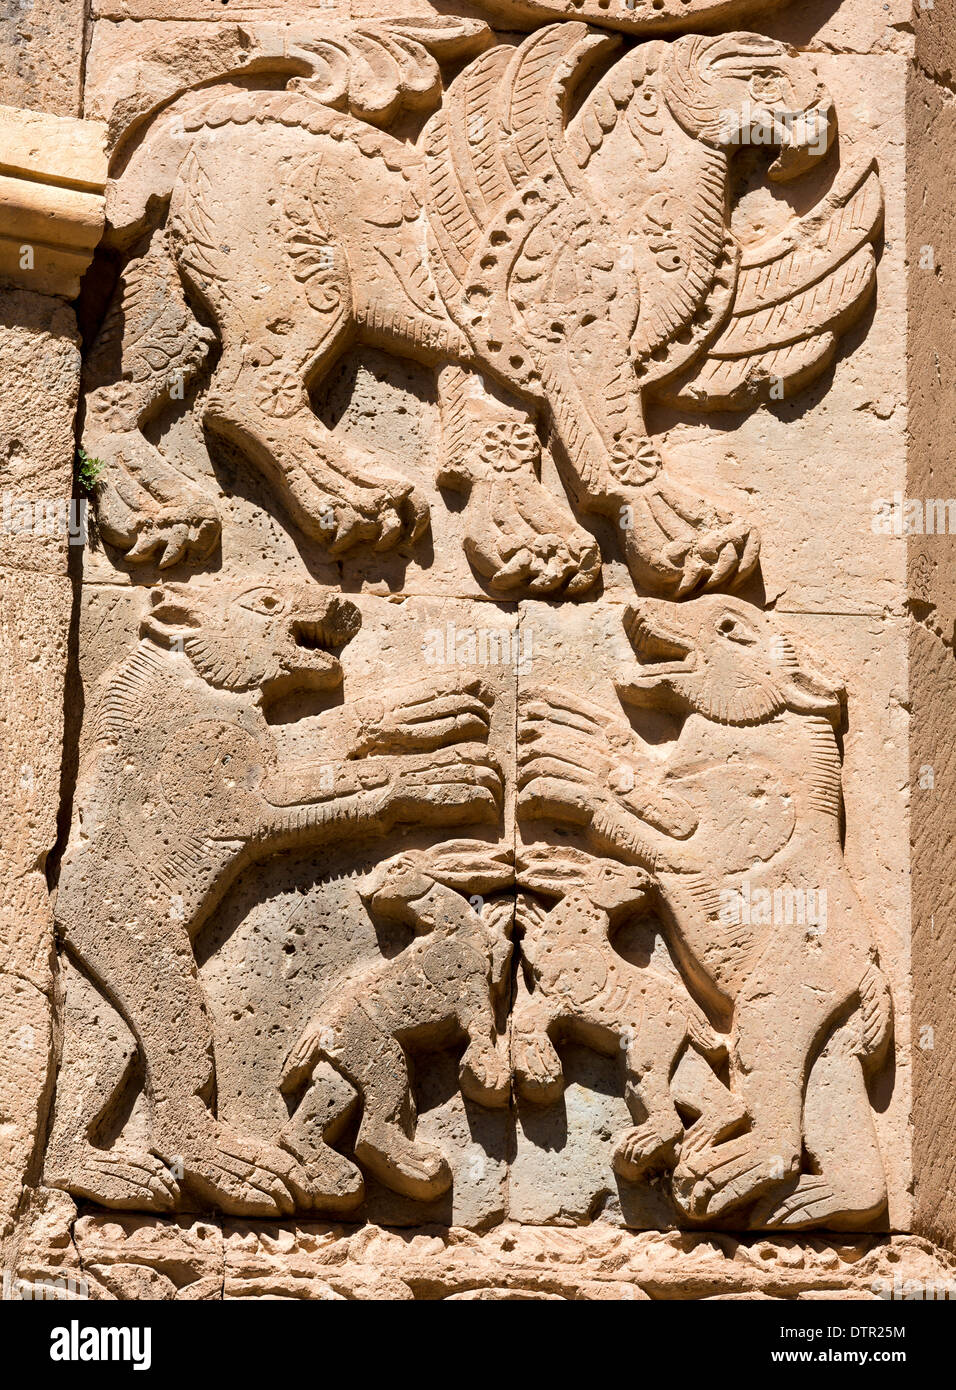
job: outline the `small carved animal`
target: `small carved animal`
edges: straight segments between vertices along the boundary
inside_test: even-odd
[[[281,1089],[293,1093],[309,1077],[313,1083],[283,1134],[283,1143],[299,1157],[323,1207],[346,1212],[362,1200],[364,1185],[360,1169],[330,1146],[356,1103],[361,1103],[362,1116],[354,1157],[386,1186],[423,1202],[441,1195],[451,1184],[451,1171],[441,1152],[414,1137],[415,1115],[405,1048],[442,1046],[464,1038],[468,1043],[459,1067],[463,1095],[484,1106],[505,1106],[511,1091],[506,1050],[499,1047],[495,1014],[510,957],[511,902],[485,904],[480,912],[461,894],[485,894],[513,884],[514,873],[509,854],[479,843],[449,842],[430,850],[405,852],[385,861],[368,877],[362,895],[371,911],[409,925],[417,935],[397,956],[363,968],[335,983],[289,1053],[283,1071]],[[334,1091],[314,1069],[320,1060],[328,1063],[354,1086],[356,1096],[344,1106],[334,1103]]]
[[[654,759],[621,716],[559,691],[528,693],[519,728],[521,813],[579,826],[592,848],[651,874],[674,952],[694,993],[730,1023],[730,1089],[745,1108],[750,1128],[733,1137],[700,1121],[683,1144],[673,1183],[678,1200],[690,1216],[703,1221],[761,1198],[752,1218],[757,1225],[865,1225],[885,1203],[885,1180],[864,1079],[884,1058],[891,1035],[892,1004],[866,911],[845,866],[840,835],[841,765],[837,736],[844,694],[838,683],[800,658],[776,617],[740,601],[707,596],[682,606],[648,599],[630,610],[625,625],[640,663],[616,685],[623,704],[666,713],[684,722],[664,761]],[[801,1172],[803,1147],[815,1158],[817,1173]]]
[[[170,1208],[180,1199],[175,1171],[192,1192],[230,1214],[273,1215],[310,1205],[313,1187],[290,1152],[227,1126],[210,1109],[214,1083],[212,1034],[193,954],[193,937],[245,866],[287,850],[388,830],[399,821],[445,824],[496,817],[501,780],[483,742],[487,737],[489,699],[476,683],[452,680],[426,694],[418,684],[349,710],[330,711],[330,744],[304,763],[281,763],[265,711],[275,699],[298,690],[335,690],[343,677],[334,649],[348,642],[361,625],[355,605],[315,586],[246,588],[219,580],[214,591],[174,584],[152,592],[139,646],[103,679],[79,776],[74,820],[60,875],[55,912],[64,945],[130,1026],[144,1074],[149,1117],[148,1152],[97,1148],[90,1135],[123,1079],[125,1058],[96,1095],[58,1095],[47,1181],[109,1207]],[[395,756],[372,756],[382,747],[403,749]]]
[[[651,880],[643,870],[580,854],[563,845],[559,850],[527,848],[519,861],[519,883],[547,895],[564,894],[558,904],[547,913],[528,898],[519,917],[525,928],[520,947],[527,974],[519,974],[518,996],[512,1016],[512,1062],[517,1089],[529,1102],[552,1104],[563,1091],[562,1065],[555,1044],[569,1039],[623,1060],[626,1078],[625,1098],[636,1124],[617,1138],[613,1163],[618,1174],[634,1182],[654,1167],[673,1168],[684,1126],[675,1106],[674,1076],[684,1051],[691,1045],[715,1066],[727,1059],[726,1039],[718,1035],[678,979],[651,965],[638,968],[614,950],[611,939],[615,926],[645,904]],[[727,1125],[741,1114],[728,1094],[723,1116]]]

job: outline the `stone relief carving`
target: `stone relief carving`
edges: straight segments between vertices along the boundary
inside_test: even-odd
[[[329,997],[291,1049],[281,1076],[283,1089],[292,1090],[313,1073],[317,1060],[328,1061],[347,1078],[362,1099],[363,1119],[354,1147],[356,1158],[390,1188],[425,1201],[449,1188],[453,1176],[442,1154],[410,1137],[415,1112],[403,1043],[435,1041],[463,1036],[468,1043],[458,1068],[462,1093],[482,1106],[506,1106],[511,1092],[507,1055],[498,1042],[495,1002],[502,994],[511,955],[512,904],[505,899],[478,912],[455,886],[475,894],[514,884],[506,852],[452,841],[430,852],[409,852],[383,862],[370,876],[362,892],[369,909],[410,925],[417,938],[399,954],[351,980],[334,982]],[[301,1156],[313,1134],[307,1173],[317,1172],[320,1190],[354,1207],[364,1194],[361,1174],[315,1133],[317,1113],[325,1136],[342,1123],[342,1114],[328,1114],[321,1082],[315,1080],[309,1096],[296,1111],[284,1142]]]
[[[883,1219],[887,1188],[868,1087],[891,1055],[893,1005],[866,909],[846,868],[841,840],[843,688],[758,602],[707,591],[746,586],[760,562],[758,527],[676,479],[647,422],[655,402],[697,412],[751,410],[778,384],[789,397],[824,372],[873,293],[883,198],[869,158],[840,170],[827,193],[775,235],[742,238],[734,213],[733,154],[750,143],[772,146],[771,181],[795,180],[825,160],[836,130],[833,103],[807,56],[750,32],[633,42],[605,29],[683,30],[719,7],[666,3],[611,21],[593,6],[520,39],[500,42],[477,21],[346,25],[334,40],[266,33],[152,114],[140,110],[116,150],[107,207],[118,282],[88,359],[84,448],[107,464],[96,489],[98,526],[117,572],[146,584],[139,639],[101,678],[86,717],[73,823],[55,902],[63,951],[88,988],[68,995],[46,1182],[96,1206],[147,1212],[209,1208],[245,1218],[317,1212],[357,1220],[378,1188],[422,1210],[455,1188],[454,1155],[426,1135],[418,1111],[423,1057],[454,1051],[459,1104],[483,1112],[560,1114],[569,1044],[617,1059],[625,1113],[602,1184],[663,1191],[672,1224],[860,1228]],[[514,668],[515,720],[501,733],[498,686],[455,664],[424,675],[407,650],[417,595],[394,584],[390,637],[351,662],[364,627],[360,595],[332,585],[218,571],[223,512],[208,484],[153,426],[171,400],[261,476],[285,530],[320,546],[326,560],[425,551],[436,508],[453,512],[482,608],[533,626],[534,599],[577,609],[600,601],[610,520],[633,593],[622,619],[634,660],[609,670],[617,705]],[[355,876],[353,911],[380,944],[296,982],[296,1019],[271,1019],[266,1108],[246,1126],[219,1115],[216,1028],[195,943],[240,883],[268,862],[332,856]],[[440,439],[428,487],[323,419],[317,405],[341,356],[358,343],[422,364],[433,375]],[[90,998],[103,1000],[116,1034],[92,1068],[89,1038],[104,1026]],[[537,20],[540,7],[495,1],[494,14]],[[443,93],[439,63],[461,67]],[[621,944],[638,923],[643,949]]]
[[[594,1048],[622,1056],[626,1075],[625,1097],[636,1123],[618,1137],[613,1162],[622,1177],[636,1182],[655,1166],[673,1167],[683,1130],[671,1090],[678,1065],[689,1042],[712,1064],[727,1060],[726,1040],[713,1030],[704,1014],[677,980],[650,965],[635,971],[612,947],[613,922],[643,907],[653,880],[642,870],[595,858],[571,854],[564,848],[524,854],[522,883],[546,894],[564,892],[560,904],[546,913],[534,897],[528,899],[522,950],[528,976],[520,979],[513,1015],[512,1060],[516,1085],[524,1097],[541,1104],[559,1097],[563,1085],[562,1064],[554,1043],[575,1035]],[[723,1107],[726,1124],[744,1119],[743,1107],[728,1097]],[[682,1103],[713,1113],[692,1085],[681,1095]],[[719,1088],[711,1083],[713,1109],[719,1108]]]
[[[854,174],[778,242],[743,257],[729,227],[728,172],[732,151],[756,138],[780,147],[769,177],[793,179],[825,155],[833,133],[832,103],[807,60],[758,35],[736,34],[643,44],[616,61],[568,118],[579,85],[618,41],[578,23],[547,26],[518,46],[492,46],[467,65],[414,147],[327,103],[327,84],[298,78],[283,92],[205,89],[178,100],[160,117],[113,186],[110,215],[115,240],[135,243],[157,196],[168,201],[167,225],[136,243],[92,359],[85,448],[93,455],[108,448],[114,465],[99,490],[102,534],[135,561],[158,556],[161,565],[208,554],[219,532],[214,503],[150,445],[139,428],[168,389],[171,371],[184,383],[204,361],[214,335],[221,349],[203,409],[204,426],[234,442],[273,483],[294,523],[339,555],[362,543],[381,549],[422,537],[429,509],[408,483],[338,442],[311,409],[310,393],[355,336],[438,367],[445,455],[438,481],[471,490],[465,514],[465,547],[494,592],[582,592],[599,574],[594,541],[537,478],[538,431],[550,439],[579,508],[618,522],[628,564],[640,588],[680,595],[745,577],[757,562],[757,532],[670,480],[645,426],[645,402],[657,394],[709,408],[748,406],[773,382],[802,386],[830,362],[839,333],[860,313],[870,292],[882,201],[874,171]],[[401,71],[397,91],[420,105],[423,96]],[[193,322],[186,292],[216,329]],[[242,175],[257,169],[253,190]]]
[[[842,714],[840,685],[803,658],[771,615],[731,598],[705,596],[682,606],[647,600],[628,611],[626,622],[638,662],[617,683],[622,703],[677,713],[684,721],[664,765],[651,766],[627,720],[559,691],[529,692],[519,727],[521,808],[527,816],[579,826],[596,852],[617,857],[651,876],[671,941],[689,983],[715,1016],[726,1018],[730,1089],[738,1104],[700,1113],[673,1172],[677,1201],[694,1218],[712,1217],[771,1192],[776,1197],[760,1206],[760,1224],[793,1226],[871,1216],[885,1201],[883,1175],[862,1073],[882,1060],[891,1033],[892,1008],[867,915],[842,862],[840,753],[835,730]],[[814,910],[818,884],[826,883],[826,919]],[[804,1146],[819,1170],[800,1174]],[[849,1129],[855,1137],[852,1149],[843,1145]],[[745,1117],[747,1132],[732,1135]]]
[[[61,871],[56,912],[66,947],[114,1003],[136,1038],[150,1110],[148,1151],[101,1150],[89,1143],[90,1130],[128,1077],[100,1075],[87,1094],[61,1101],[52,1146],[53,1180],[109,1206],[166,1208],[176,1200],[175,1170],[211,1203],[236,1214],[273,1214],[311,1203],[311,1185],[289,1153],[217,1123],[208,1105],[213,1082],[211,1033],[190,942],[237,875],[252,860],[412,819],[447,824],[495,815],[501,790],[493,757],[481,742],[448,749],[445,740],[487,733],[486,709],[478,695],[437,688],[430,703],[419,688],[391,693],[373,726],[359,718],[353,736],[303,764],[278,762],[265,716],[270,700],[296,689],[329,689],[342,680],[334,650],[353,638],[360,620],[354,605],[333,595],[260,587],[234,595],[221,585],[204,601],[191,587],[171,586],[153,593],[140,644],[105,680],[77,790],[75,829]],[[392,738],[405,750],[394,757],[367,752]]]

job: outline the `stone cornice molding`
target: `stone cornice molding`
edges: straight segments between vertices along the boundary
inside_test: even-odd
[[[79,284],[103,232],[105,216],[105,185],[107,176],[106,131],[104,124],[0,105],[0,279],[26,289],[73,299],[79,292]]]

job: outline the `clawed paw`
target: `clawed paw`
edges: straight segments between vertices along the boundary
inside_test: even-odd
[[[217,543],[221,529],[220,517],[214,502],[197,488],[185,485],[182,496],[166,506],[155,505],[142,490],[134,505],[128,505],[113,480],[107,476],[100,480],[95,489],[97,525],[104,540],[124,554],[127,561],[133,564],[155,562],[160,569],[167,569],[182,561],[198,562],[208,557]]]
[[[490,1045],[479,1048],[472,1042],[463,1055],[459,1071],[460,1085],[464,1095],[479,1104],[493,1108],[506,1105],[510,1096],[510,1071],[504,1058]]]
[[[90,1146],[77,1160],[67,1176],[61,1178],[48,1178],[49,1185],[62,1188],[74,1196],[114,1210],[154,1211],[167,1212],[175,1209],[181,1197],[179,1184],[172,1170],[157,1157],[147,1151],[117,1149],[98,1150]]]
[[[385,697],[359,702],[354,709],[358,727],[353,756],[370,752],[429,750],[460,741],[484,739],[488,737],[494,694],[478,677],[464,677],[459,674],[442,679],[430,679],[401,687]]]
[[[641,1125],[627,1129],[619,1136],[615,1145],[612,1162],[615,1170],[620,1176],[630,1181],[639,1181],[649,1170],[671,1168],[676,1161],[677,1149],[682,1133],[682,1128],[675,1114],[673,1118],[667,1117],[657,1117]]]
[[[387,551],[404,542],[414,544],[427,528],[430,516],[427,501],[408,483],[400,481],[375,483],[368,477],[368,486],[343,488],[341,497],[318,493],[309,505],[307,527],[310,533],[327,548],[331,556],[337,558],[360,546],[379,552]]]
[[[684,1143],[673,1178],[673,1193],[678,1204],[687,1215],[697,1220],[714,1218],[760,1196],[793,1177],[799,1168],[799,1155],[759,1136],[752,1131],[713,1147]]]
[[[512,1064],[517,1090],[525,1100],[538,1105],[549,1105],[560,1099],[564,1089],[564,1079],[561,1061],[549,1038],[543,1034],[528,1034],[514,1037],[512,1044]]]
[[[400,794],[396,796],[396,806],[402,815],[429,821],[468,814],[467,818],[487,819],[498,814],[502,795],[502,774],[492,754],[482,745],[459,744],[426,754],[410,755],[401,771]]]
[[[219,1123],[210,1142],[201,1148],[192,1145],[187,1153],[169,1160],[182,1166],[183,1182],[203,1200],[229,1215],[254,1217],[263,1216],[292,1215],[297,1209],[311,1209],[315,1194],[304,1169],[288,1151],[252,1136],[242,1135]]]
[[[517,594],[538,595],[563,593],[569,597],[585,592],[591,588],[600,574],[601,563],[599,550],[593,539],[575,527],[570,535],[562,536],[552,533],[541,534],[515,546],[513,538],[503,535],[488,538],[466,535],[465,550],[471,562],[493,592],[509,596]]]
[[[465,553],[476,572],[484,579],[492,592],[506,597],[553,594],[577,595],[591,588],[601,573],[601,555],[596,541],[575,520],[566,504],[546,489],[539,480],[540,444],[535,428],[529,421],[508,419],[491,422],[472,443],[471,449],[458,466],[447,466],[439,476],[439,482],[469,489],[469,498],[463,513]]]
[[[759,559],[759,533],[744,520],[722,512],[661,472],[645,484],[619,495],[619,517],[627,562],[636,581],[647,590],[677,599],[696,593],[741,583],[754,569]]]
[[[693,592],[703,592],[746,577],[756,563],[759,542],[756,532],[749,530],[741,521],[733,520],[722,523],[716,520],[709,528],[691,536],[669,542],[663,549],[662,560],[674,598],[681,598]]]

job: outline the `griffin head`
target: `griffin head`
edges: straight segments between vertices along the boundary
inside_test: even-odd
[[[834,103],[804,55],[791,56],[784,45],[755,33],[734,33],[716,36],[688,35],[673,44],[664,77],[664,91],[668,105],[684,131],[702,142],[727,151],[749,144],[778,148],[780,153],[767,173],[779,182],[798,176],[826,154],[835,132]]]
[[[212,593],[186,584],[170,583],[153,590],[142,625],[144,635],[163,646],[183,651],[199,674],[209,685],[234,692],[256,691],[261,702],[302,690],[335,689],[342,681],[342,669],[333,649],[343,647],[360,630],[361,613],[352,603],[314,585],[226,585]]]
[[[679,604],[658,600],[643,600],[627,609],[624,626],[640,666],[615,685],[625,705],[664,709],[680,714],[698,713],[715,722],[734,725],[760,724],[787,710],[802,714],[823,716],[835,723],[839,721],[846,690],[834,676],[805,661],[773,615],[736,599],[714,595]]]

